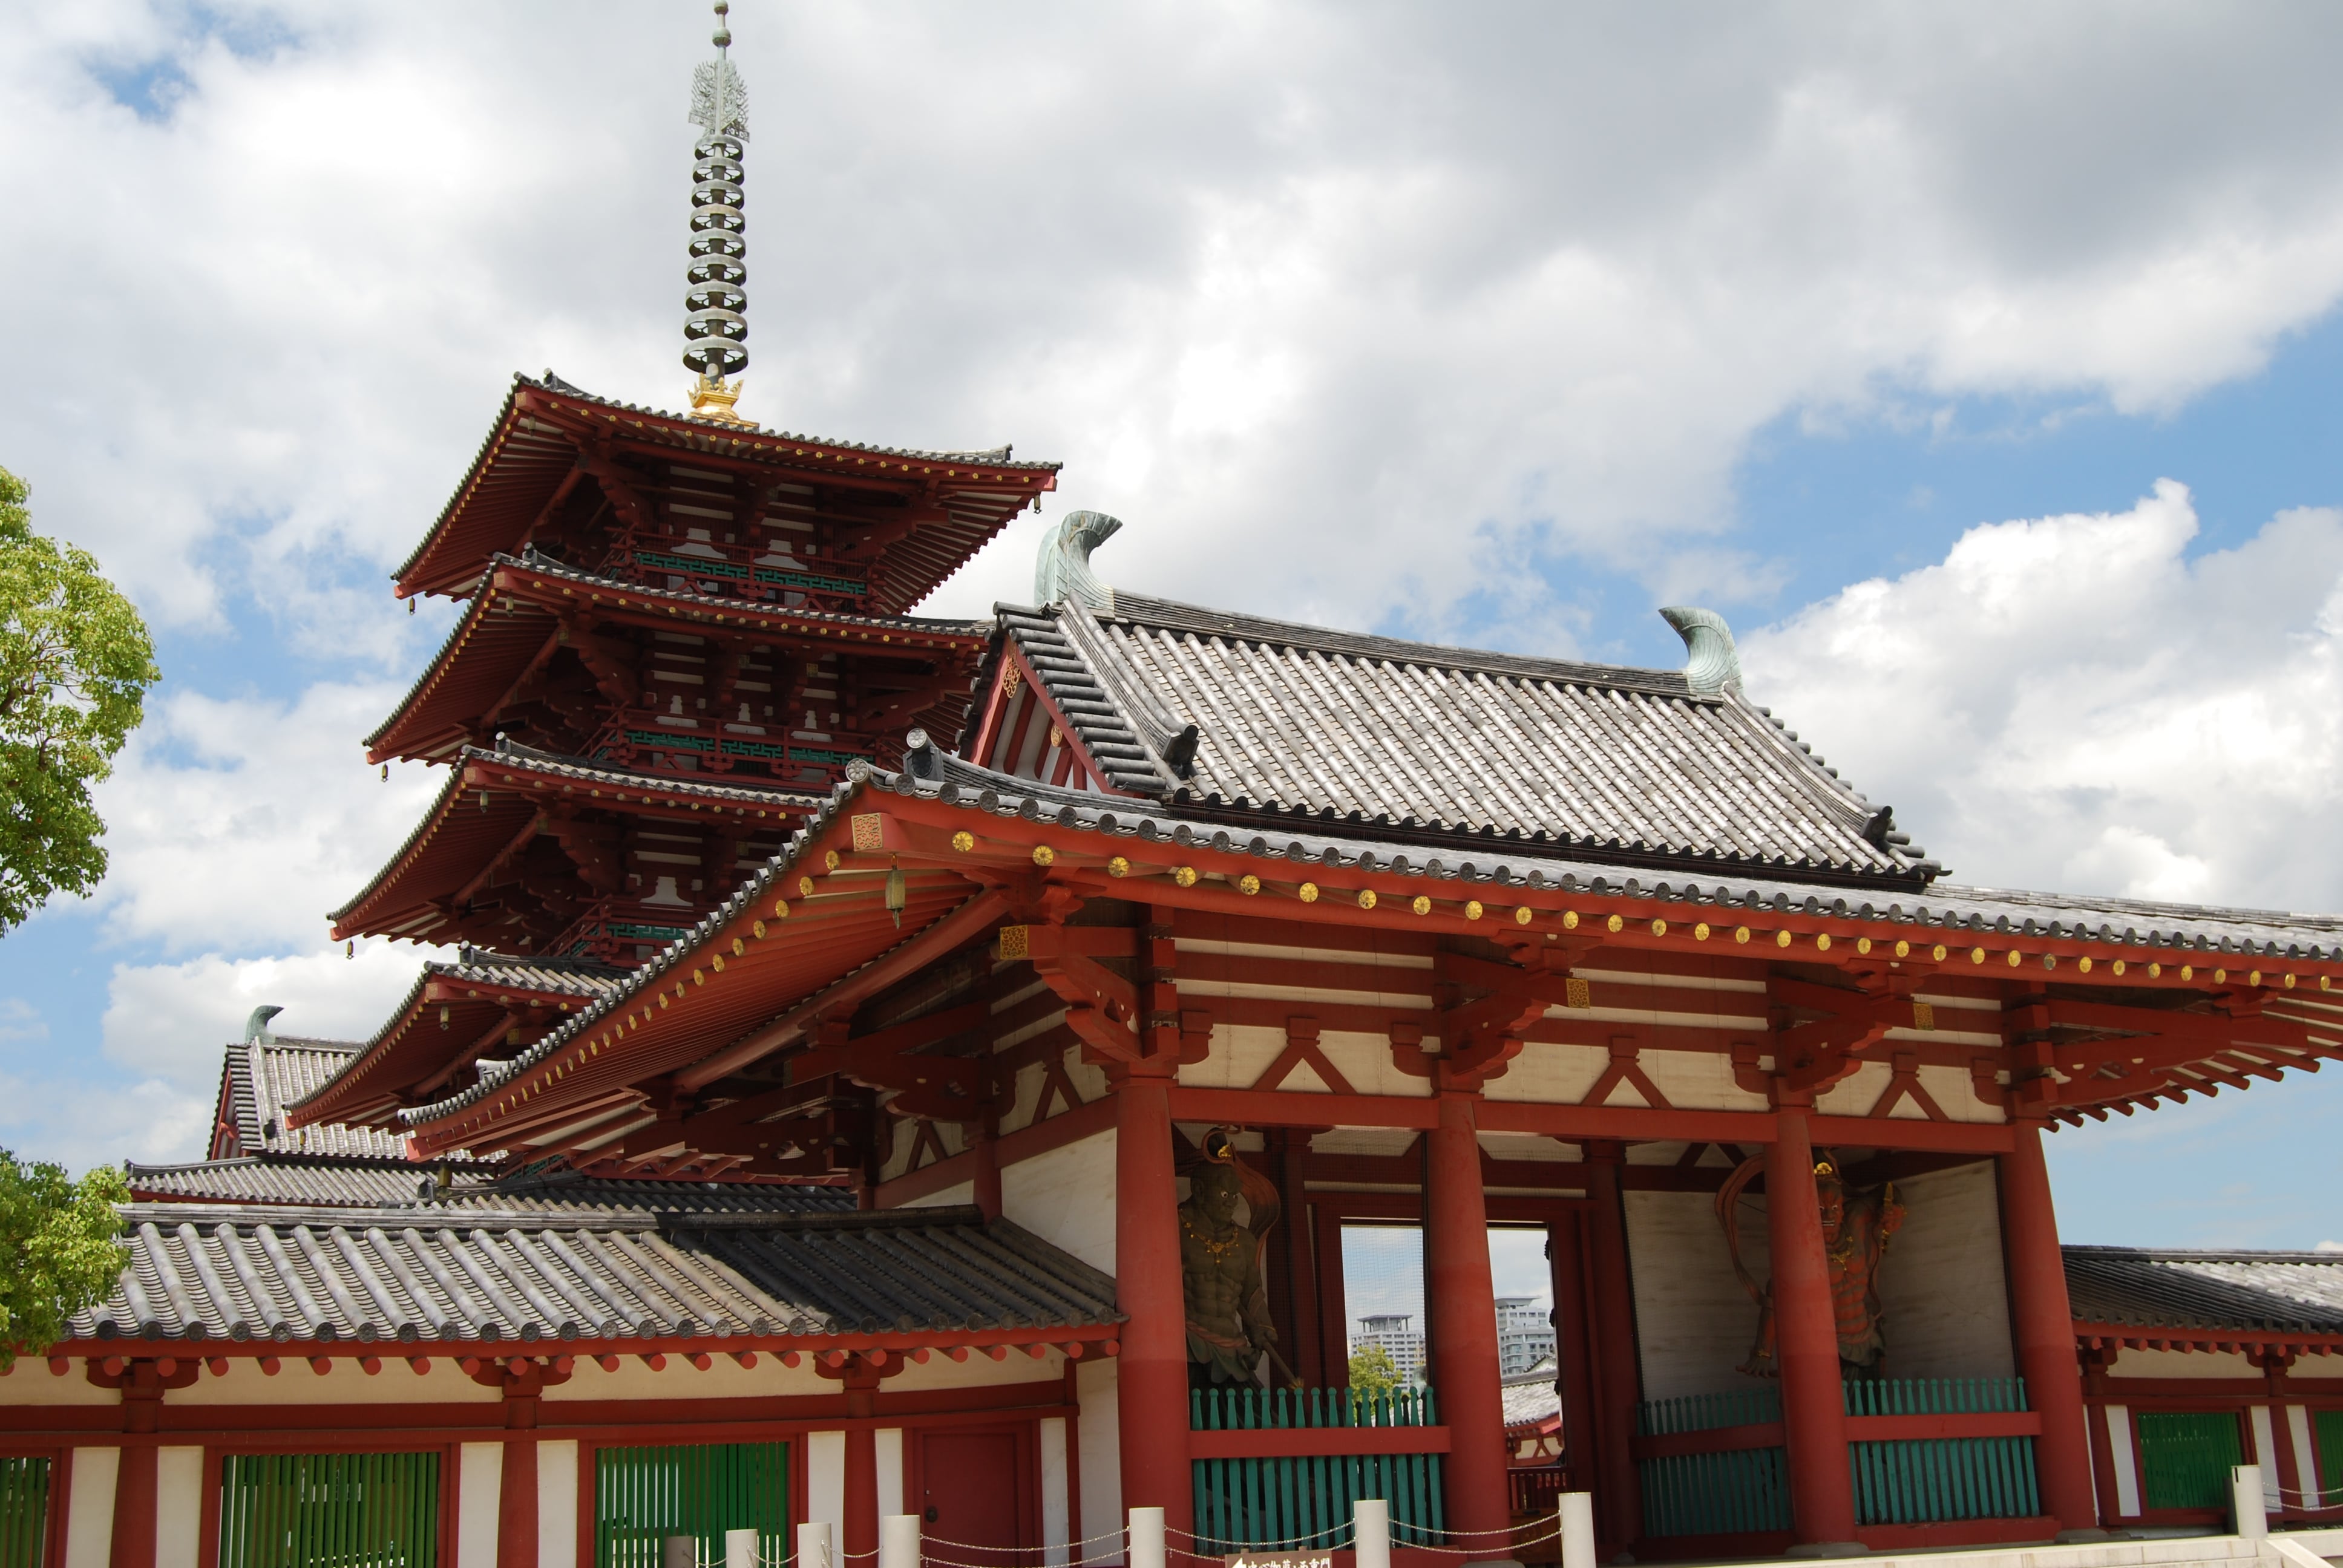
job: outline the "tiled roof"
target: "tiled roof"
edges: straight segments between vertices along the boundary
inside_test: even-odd
[[[239,1147],[246,1155],[297,1155],[404,1161],[406,1152],[400,1138],[378,1129],[327,1125],[297,1129],[286,1128],[284,1108],[310,1095],[340,1070],[361,1049],[355,1043],[279,1036],[227,1046],[225,1073],[227,1104],[236,1125]]]
[[[1534,1426],[1559,1417],[1561,1406],[1556,1364],[1550,1356],[1524,1372],[1504,1380],[1501,1387],[1504,1425],[1509,1429]]]
[[[974,813],[1050,821],[1064,831],[1202,846],[1262,859],[1352,869],[1433,883],[1554,890],[1683,906],[1695,920],[1708,912],[1766,911],[1936,928],[1945,932],[1995,933],[2124,944],[2146,960],[2205,951],[2328,961],[2343,959],[2343,919],[1962,888],[1950,885],[1868,890],[1786,876],[1726,876],[1716,870],[1661,877],[1527,842],[1463,843],[1439,852],[1377,833],[1343,834],[1339,822],[1322,831],[1249,829],[1210,818],[1192,804],[1104,796],[1007,777],[940,751],[914,730],[901,773],[857,767],[783,849],[687,932],[628,977],[622,984],[511,1060],[498,1080],[398,1113],[405,1126],[419,1128],[452,1118],[539,1065],[644,994],[664,989],[709,938],[794,873],[798,858],[861,797],[873,790],[924,796]],[[958,898],[931,899],[917,880],[900,929],[852,953],[840,949],[821,974],[821,984],[865,965],[959,903]],[[783,989],[758,1002],[767,1018],[807,992]],[[2318,1004],[2286,997],[2268,1004],[2271,1017]]]
[[[2147,1329],[2217,1330],[2343,1334],[2343,1253],[2202,1251],[2070,1245],[2063,1249],[2070,1303],[2077,1321],[2092,1324]]]
[[[391,712],[365,740],[370,760],[397,757],[442,760],[477,729],[494,705],[536,661],[581,597],[603,596],[605,610],[671,617],[678,627],[725,627],[725,635],[816,640],[840,652],[963,656],[990,632],[989,626],[957,619],[828,611],[702,596],[687,588],[655,588],[606,578],[529,549],[520,558],[497,553],[486,564],[496,576],[497,593],[476,593],[466,612]],[[964,692],[954,694],[952,719],[956,724],[967,699]]]
[[[427,1342],[665,1339],[699,1335],[805,1336],[1074,1329],[1118,1322],[1111,1279],[1006,1221],[986,1221],[974,1207],[788,1215],[648,1211],[566,1214],[518,1209],[268,1209],[133,1204],[125,1209],[129,1261],[111,1299],[71,1321],[72,1339]]]
[[[735,816],[770,816],[777,832],[786,818],[812,811],[824,798],[817,792],[745,783],[713,783],[675,775],[639,773],[579,759],[563,758],[506,741],[493,748],[462,747],[442,791],[410,834],[364,889],[329,915],[336,937],[384,932],[425,942],[454,918],[437,902],[478,875],[481,867],[537,814],[544,803],[519,788],[561,785],[572,806],[614,811],[646,809],[665,799],[733,807]],[[475,767],[500,774],[500,788],[492,790],[474,777]],[[517,789],[515,775],[528,781]]]
[[[1041,491],[1054,488],[1056,463],[1015,460],[1008,447],[980,452],[941,452],[877,447],[718,422],[601,399],[566,383],[548,371],[541,379],[519,375],[462,482],[412,555],[394,574],[405,592],[467,592],[488,555],[517,547],[577,466],[581,439],[609,438],[666,449],[686,464],[696,454],[721,465],[802,475],[840,472],[892,482],[900,494],[932,485],[944,516],[889,545],[879,558],[893,605],[905,607],[923,598]]]
[[[1431,845],[1535,844],[1614,864],[1765,871],[1918,889],[1939,870],[1882,813],[1738,690],[1695,697],[1680,673],[1543,660],[1329,631],[1116,593],[1112,609],[999,608],[999,617],[1112,783],[1220,820],[1271,826],[1346,825]],[[1179,767],[1172,742],[1188,724],[1196,726],[1192,762]]]
[[[166,1165],[126,1165],[130,1193],[138,1201],[293,1206],[396,1208],[427,1213],[480,1208],[572,1214],[607,1214],[681,1211],[737,1213],[839,1212],[854,1208],[854,1195],[846,1189],[747,1182],[692,1182],[579,1178],[571,1173],[502,1178],[485,1169],[451,1163],[450,1183],[445,1193],[436,1190],[437,1163],[400,1161],[363,1165],[248,1157]]]
[[[628,971],[589,958],[515,956],[465,946],[455,962],[427,961],[411,990],[374,1036],[329,1080],[310,1095],[287,1106],[295,1122],[337,1116],[375,1120],[373,1108],[405,1089],[411,1080],[440,1070],[453,1051],[463,1049],[504,1014],[508,1003],[583,1002],[612,991]],[[453,987],[462,987],[465,998],[443,1002],[452,1015],[460,1011],[464,1027],[418,1031],[436,984],[443,996]]]

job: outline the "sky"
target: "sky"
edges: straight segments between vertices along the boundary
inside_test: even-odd
[[[2343,910],[2343,482],[2334,460],[2343,341],[2343,103],[2331,89],[2343,16],[2330,6],[1211,4],[739,5],[730,18],[750,96],[748,414],[772,426],[892,445],[1015,447],[1067,465],[1045,515],[1022,518],[926,607],[962,614],[1026,594],[1040,532],[1076,506],[1126,520],[1095,564],[1107,580],[1167,597],[1479,646],[1673,668],[1683,655],[1656,606],[1706,604],[1735,626],[1750,688],[1967,882],[2301,910]],[[92,548],[149,618],[166,677],[102,798],[114,870],[96,899],[55,905],[0,941],[0,1144],[74,1165],[200,1153],[224,1042],[266,1001],[284,1032],[363,1037],[412,980],[417,949],[327,943],[325,920],[405,838],[437,784],[422,768],[368,769],[358,746],[446,635],[452,608],[395,604],[387,579],[459,480],[516,372],[547,369],[605,397],[678,407],[692,64],[710,52],[699,5],[98,1],[0,8],[0,462],[31,482],[36,526]],[[2343,1240],[2341,1070],[2052,1139],[2063,1233],[2075,1241],[2306,1247]]]

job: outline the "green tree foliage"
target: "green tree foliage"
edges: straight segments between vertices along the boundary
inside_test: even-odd
[[[56,890],[86,896],[106,872],[104,826],[90,799],[89,787],[109,775],[115,756],[142,719],[144,694],[158,675],[147,630],[134,607],[100,572],[89,553],[33,532],[25,482],[0,467],[0,934],[22,921]]]
[[[1349,1383],[1353,1392],[1374,1393],[1388,1392],[1403,1386],[1398,1370],[1386,1347],[1373,1345],[1353,1352],[1349,1361]]]
[[[95,1170],[75,1183],[61,1166],[47,1162],[22,1165],[6,1151],[0,1151],[0,1369],[12,1365],[18,1353],[37,1352],[65,1337],[66,1319],[110,1295],[125,1260],[116,1238],[123,1226],[114,1205],[128,1198],[123,1171],[111,1166]]]

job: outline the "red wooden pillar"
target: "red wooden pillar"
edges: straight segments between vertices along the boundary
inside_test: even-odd
[[[1447,1528],[1466,1537],[1467,1558],[1493,1560],[1509,1557],[1510,1503],[1489,1239],[1473,1094],[1447,1090],[1439,1095],[1439,1123],[1426,1134],[1425,1293],[1431,1319],[1430,1361],[1442,1422],[1450,1429],[1452,1448],[1444,1469]]]
[[[2038,1121],[2022,1120],[2014,1124],[2014,1151],[2003,1159],[2001,1188],[2005,1246],[2019,1362],[2030,1406],[2041,1415],[2042,1432],[2035,1446],[2042,1504],[2066,1531],[2096,1530],[2099,1523],[2093,1490],[2082,1386],[2070,1307]]]
[[[1578,1213],[1564,1212],[1548,1221],[1547,1245],[1554,1301],[1564,1458],[1573,1490],[1594,1489],[1594,1404],[1582,1225]]]
[[[1640,1478],[1632,1455],[1640,1392],[1640,1374],[1620,1178],[1624,1149],[1617,1142],[1590,1141],[1584,1145],[1585,1183],[1590,1204],[1586,1221],[1592,1412],[1591,1472],[1574,1460],[1574,1478],[1586,1474],[1597,1494],[1599,1536],[1606,1547],[1620,1547],[1642,1538]]]
[[[989,1116],[964,1125],[972,1162],[971,1200],[988,1221],[998,1219],[1002,1211],[1001,1178],[993,1118]]]
[[[499,1477],[496,1568],[537,1568],[538,1558],[538,1449],[536,1432],[538,1413],[538,1380],[533,1371],[506,1373],[504,1412],[507,1432]]]
[[[1116,1271],[1118,1305],[1127,1317],[1121,1334],[1117,1403],[1123,1504],[1163,1507],[1169,1527],[1193,1531],[1193,1496],[1189,1457],[1188,1369],[1183,1289],[1168,1088],[1172,1067],[1151,1061],[1128,1068],[1114,1089],[1117,1095]]]
[[[1278,1181],[1282,1214],[1285,1344],[1282,1347],[1288,1362],[1307,1380],[1327,1382],[1321,1372],[1319,1305],[1316,1283],[1316,1253],[1311,1232],[1311,1216],[1306,1198],[1306,1162],[1312,1134],[1307,1129],[1290,1129],[1277,1133]]]
[[[1329,1203],[1314,1202],[1310,1205],[1312,1211],[1312,1239],[1315,1245],[1321,1378],[1328,1386],[1347,1386],[1349,1380],[1348,1322],[1342,1246],[1342,1225],[1339,1212]]]
[[[842,1551],[850,1563],[877,1552],[879,1538],[879,1510],[875,1427],[869,1421],[876,1410],[872,1389],[857,1389],[850,1382],[847,1399],[849,1415],[863,1422],[846,1430],[841,1538]]]
[[[163,1387],[153,1361],[132,1362],[123,1372],[121,1382],[123,1445],[120,1450],[109,1551],[109,1568],[155,1568],[157,1546],[157,1452],[153,1436],[158,1432]]]
[[[1857,1542],[1837,1338],[1820,1216],[1807,1108],[1784,1105],[1776,1111],[1777,1138],[1766,1150],[1765,1180],[1775,1320],[1785,1419],[1795,1538],[1804,1545],[1846,1544]]]

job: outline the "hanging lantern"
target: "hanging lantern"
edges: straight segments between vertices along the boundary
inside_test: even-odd
[[[450,1008],[446,1004],[442,1004],[438,1010],[438,1024],[443,1030],[449,1028],[450,1017]]]
[[[900,870],[899,861],[890,859],[890,869],[885,882],[884,902],[893,920],[895,927],[900,930],[902,922],[902,912],[908,902],[908,883],[904,873]]]
[[[346,942],[346,959],[354,959],[355,953],[355,942],[353,938]]]

